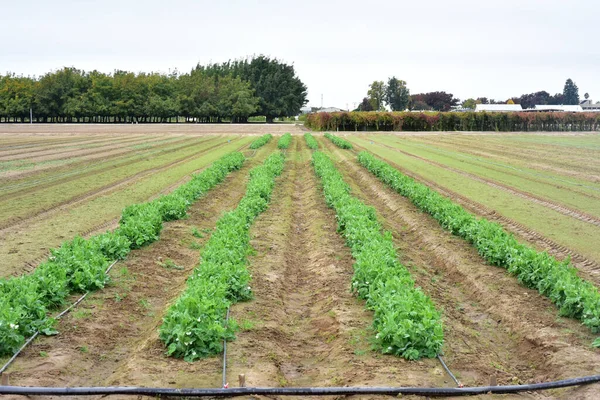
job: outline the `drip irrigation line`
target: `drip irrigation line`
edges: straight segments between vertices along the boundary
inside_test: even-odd
[[[226,379],[227,359],[227,342],[226,338],[224,338],[223,343],[223,364],[222,383],[222,387],[226,389],[227,387],[228,389],[228,384]],[[226,316],[225,325],[227,325],[229,320],[230,308],[228,307]]]
[[[440,362],[449,376],[453,379],[459,389],[464,387],[458,380],[450,370],[440,355],[438,353],[437,357]]]
[[[0,374],[4,373],[6,370],[23,350],[40,334],[40,331],[38,330],[27,340],[3,366],[0,370]],[[84,300],[90,292],[88,291],[81,296],[77,301],[72,304],[66,309],[57,315],[54,319],[59,319],[69,312]],[[116,260],[106,269],[105,274],[107,275],[113,267],[119,260]]]
[[[169,388],[123,387],[36,387],[0,386],[0,395],[13,394],[17,395],[68,396],[117,395],[130,395],[186,397],[202,397],[206,396],[219,397],[229,397],[254,395],[309,396],[373,395],[387,395],[391,396],[406,395],[418,395],[434,397],[441,396],[469,396],[485,394],[504,394],[545,390],[591,384],[600,382],[600,375],[591,376],[537,384],[500,386],[489,386],[454,388],[393,387],[291,387],[279,388],[257,387],[221,388],[179,389]]]
[[[36,331],[21,347],[5,364],[0,370],[0,374],[4,373],[4,372],[12,363],[23,350],[38,336],[40,332]]]

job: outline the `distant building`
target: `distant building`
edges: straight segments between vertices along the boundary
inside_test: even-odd
[[[582,112],[584,111],[581,105],[535,105],[534,108],[535,111],[546,112]]]
[[[321,108],[316,111],[317,112],[325,112],[329,113],[338,112],[343,112],[348,111],[339,108],[333,107],[324,107],[326,108]]]
[[[600,112],[600,103],[593,104],[592,100],[587,99],[581,102],[580,104],[584,112]]]
[[[477,104],[476,107],[475,112],[517,112],[523,110],[521,104]]]

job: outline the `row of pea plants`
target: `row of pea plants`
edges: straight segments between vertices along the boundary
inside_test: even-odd
[[[340,148],[345,149],[351,149],[353,148],[352,144],[348,141],[337,136],[335,136],[329,133],[325,133],[324,136],[328,139],[335,145]]]
[[[398,260],[391,234],[387,232],[383,233],[374,209],[366,205],[350,194],[350,189],[329,157],[317,150],[313,155],[313,164],[316,174],[320,177],[327,204],[335,210],[338,223],[338,230],[343,234],[355,260],[352,288],[359,298],[366,300],[366,307],[374,312],[373,326],[376,332],[375,344],[383,353],[397,355],[412,360],[424,357],[435,357],[440,351],[443,341],[443,328],[440,314],[431,299],[419,288],[415,284],[409,272]]]
[[[113,261],[125,258],[131,249],[135,249],[158,239],[164,221],[183,218],[191,204],[213,187],[224,180],[228,173],[241,167],[245,160],[242,153],[231,153],[218,160],[211,166],[171,193],[150,202],[129,206],[124,209],[118,229],[86,239],[77,237],[62,244],[60,248],[51,250],[51,256],[31,273],[19,277],[0,279],[0,355],[8,355],[14,353],[24,342],[26,338],[39,331],[45,334],[55,334],[53,318],[49,317],[49,311],[63,304],[71,293],[93,291],[104,287],[107,281],[106,270]]]
[[[410,199],[417,207],[431,215],[446,229],[470,242],[484,259],[491,264],[505,268],[527,287],[536,289],[559,307],[561,315],[578,319],[595,333],[600,332],[600,294],[593,284],[580,278],[568,259],[561,262],[545,252],[539,252],[531,247],[518,242],[513,235],[505,231],[501,225],[473,215],[457,204],[424,185],[405,175],[383,161],[366,152],[361,152],[358,157],[359,162],[382,181],[400,194]]]
[[[265,145],[271,140],[273,136],[270,134],[265,134],[252,142],[249,147],[251,148],[249,149],[257,149]]]
[[[318,143],[316,140],[313,136],[313,135],[307,132],[307,133],[304,134],[304,137],[308,147],[313,150],[317,150],[319,146],[318,147]]]
[[[264,164],[251,170],[249,183],[245,194],[236,209],[223,215],[217,223],[216,228],[202,251],[200,262],[187,282],[186,290],[168,310],[159,331],[159,336],[166,346],[169,355],[191,361],[222,352],[223,339],[233,340],[236,326],[234,320],[225,321],[226,313],[229,306],[234,303],[251,299],[252,293],[249,284],[251,277],[247,268],[247,256],[251,249],[249,232],[250,226],[255,218],[267,209],[275,183],[275,179],[283,170],[285,159],[283,153],[275,153],[268,158]]]
[[[279,139],[278,144],[278,148],[281,149],[287,149],[290,145],[292,140],[292,136],[291,133],[286,133]]]

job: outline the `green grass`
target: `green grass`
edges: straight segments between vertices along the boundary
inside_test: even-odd
[[[380,137],[373,139],[379,142],[384,143],[410,153],[474,175],[506,185],[537,196],[546,199],[595,215],[600,216],[600,186],[572,178],[546,172],[542,174],[538,171],[522,167],[517,169],[507,164],[501,164],[477,157],[466,155],[462,153],[436,148],[435,144],[429,145],[396,138]],[[590,186],[589,189],[582,185]],[[596,201],[591,197],[595,197]]]
[[[434,166],[422,161],[376,144],[370,144],[370,139],[356,136],[349,136],[350,140],[377,155],[423,177],[488,207],[542,234],[556,242],[574,250],[590,258],[600,262],[600,248],[597,244],[597,239],[600,235],[600,228],[585,222],[579,221],[537,204],[494,188],[486,184],[471,180],[457,173]]]

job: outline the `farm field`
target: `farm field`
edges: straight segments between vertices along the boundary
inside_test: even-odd
[[[533,242],[539,247],[563,258],[570,255],[573,261],[598,281],[600,272],[600,248],[597,244],[600,233],[600,182],[598,174],[600,167],[600,136],[596,135],[456,135],[349,135],[347,139],[364,149],[368,150],[392,163],[401,170],[452,197],[469,209],[501,223],[515,234]]]
[[[241,169],[230,173],[221,183],[189,207],[188,217],[165,223],[158,241],[133,251],[112,269],[110,285],[93,293],[57,325],[59,335],[39,338],[9,368],[11,384],[33,386],[106,386],[221,387],[222,361],[219,355],[188,363],[168,356],[157,331],[168,308],[179,298],[222,214],[235,209],[246,192],[250,171],[276,152],[283,132],[292,132],[282,175],[276,177],[269,206],[249,227],[252,250],[248,260],[253,299],[231,305],[230,316],[240,325],[235,340],[228,343],[228,381],[233,388],[243,372],[248,386],[455,386],[435,358],[412,361],[374,351],[373,313],[351,291],[354,259],[345,239],[337,233],[336,213],[325,201],[322,184],[311,163],[313,155],[299,128],[288,126],[197,126],[86,126],[47,127],[48,131],[0,132],[1,204],[12,208],[1,213],[1,276],[25,274],[47,257],[48,249],[78,234],[98,233],[116,227],[123,208],[171,191],[230,151],[241,151],[248,157]],[[562,258],[570,254],[581,275],[600,287],[596,268],[600,255],[594,245],[600,236],[598,198],[600,194],[600,141],[597,136],[477,135],[339,135],[354,144],[355,150],[341,149],[322,136],[314,134],[319,150],[331,159],[355,198],[372,207],[383,229],[390,232],[400,263],[407,268],[415,282],[441,312],[444,333],[443,356],[464,386],[487,385],[493,375],[499,384],[531,383],[600,373],[600,351],[590,346],[597,336],[575,319],[561,317],[549,299],[523,286],[503,269],[488,264],[470,244],[444,230],[436,221],[369,173],[356,159],[357,150],[367,149],[397,168],[446,193],[474,213],[499,222],[523,242]],[[597,385],[537,393],[485,398],[597,398],[600,394]],[[249,145],[266,132],[274,138],[253,151]]]

